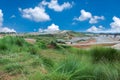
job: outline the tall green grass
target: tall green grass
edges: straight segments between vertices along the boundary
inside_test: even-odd
[[[120,61],[120,51],[117,50],[112,48],[96,47],[95,47],[91,49],[90,52],[90,53],[93,58],[94,62],[101,61],[102,60],[103,61],[107,61],[111,62],[116,61]]]
[[[5,36],[7,37],[5,37],[1,39],[0,40],[0,53],[5,53],[16,52],[27,51],[28,49],[27,45],[28,46],[31,45],[27,43],[23,38],[17,37]]]
[[[89,49],[86,50],[82,49],[74,48],[69,46],[57,44],[53,39],[53,42],[46,40],[47,42],[40,40],[39,40],[34,44],[30,44],[26,42],[23,38],[17,37],[5,37],[2,39],[0,39],[0,70],[8,74],[13,74],[14,77],[16,73],[18,75],[23,75],[29,80],[120,80],[120,51],[112,48],[96,47]],[[26,67],[28,71],[29,69],[29,74],[22,74],[23,73],[26,71]],[[52,47],[54,48],[49,48],[48,45],[54,46]],[[5,69],[3,71],[1,68],[1,67]],[[5,54],[7,55],[3,55],[3,53],[7,53]],[[58,58],[60,58],[56,61],[54,61]],[[22,80],[23,78],[21,77],[20,79]],[[60,53],[65,53],[63,54],[59,54]],[[8,53],[10,53],[10,54],[6,54]],[[1,54],[2,52],[2,56]]]
[[[96,47],[98,48],[93,48],[89,50],[85,51],[87,50],[80,50],[74,54],[69,53],[71,54],[69,55],[67,54],[65,59],[64,59],[60,61],[56,64],[54,64],[54,65],[51,69],[47,74],[41,74],[40,72],[38,76],[38,73],[34,73],[36,74],[30,77],[35,78],[37,77],[38,79],[47,80],[118,80],[120,79],[119,75],[120,77],[120,70],[119,68],[120,66],[118,58],[116,60],[116,56],[117,58],[119,54],[119,51],[116,50],[111,48],[106,48]],[[92,60],[89,59],[91,56]],[[93,63],[95,61],[98,63]],[[72,53],[74,52],[73,50]],[[80,58],[85,58],[83,59]],[[112,57],[113,55],[113,59]]]
[[[117,64],[112,64],[104,62],[101,62],[101,63],[94,66],[94,69],[93,74],[95,75],[95,79],[98,80],[119,80],[120,78],[120,73],[116,67],[115,69],[115,65]]]
[[[9,63],[12,62],[8,59],[0,58],[0,65],[4,65]]]
[[[5,71],[13,75],[13,74],[17,74],[22,73],[23,69],[24,69],[23,65],[16,63],[13,63],[9,64],[4,67]]]
[[[29,50],[30,54],[37,55],[38,55],[40,50],[39,50],[38,46],[34,45],[33,46],[29,46]]]

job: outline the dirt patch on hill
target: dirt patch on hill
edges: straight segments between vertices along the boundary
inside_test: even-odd
[[[79,44],[75,45],[69,45],[77,48],[90,48],[96,46],[110,46],[108,47],[115,45],[115,43],[111,44],[84,44],[80,45],[82,44],[77,45]]]
[[[27,41],[29,43],[34,44],[36,41],[36,39],[26,38],[25,37],[25,41]]]
[[[0,72],[0,80],[12,80],[12,78],[9,74],[2,72]]]
[[[112,48],[119,49],[120,49],[120,43],[117,44],[112,46]]]
[[[80,42],[77,44],[84,44],[95,43],[97,41],[94,39],[90,39],[92,40],[82,41],[84,42]]]
[[[73,44],[71,44],[69,45],[77,48],[90,48],[96,46],[106,46],[110,47],[116,45],[118,43],[116,42],[100,42],[98,43],[95,39],[92,39],[85,41]]]

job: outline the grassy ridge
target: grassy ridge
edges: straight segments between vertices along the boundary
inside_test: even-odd
[[[119,60],[120,55],[120,51],[115,49],[109,48],[99,47],[95,47],[88,50],[79,49],[68,46],[62,45],[57,44],[53,38],[45,40],[43,39],[37,39],[35,44],[31,44],[26,42],[23,38],[17,37],[5,37],[2,39],[0,39],[0,79],[4,80],[7,77],[5,76],[9,76],[11,80],[120,80],[120,58]]]

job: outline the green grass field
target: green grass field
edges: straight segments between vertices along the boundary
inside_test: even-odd
[[[49,37],[42,37],[36,38],[36,43],[32,44],[29,43],[24,40],[23,38],[19,37],[12,37],[8,36],[1,39],[0,40],[0,80],[120,80],[120,51],[115,49],[103,47],[94,47],[90,49],[84,50],[86,49],[80,49],[68,46],[58,44],[55,42],[55,38]]]

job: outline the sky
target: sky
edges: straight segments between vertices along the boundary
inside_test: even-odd
[[[71,30],[79,32],[85,32],[83,31],[92,32],[120,32],[120,4],[119,6],[120,0],[8,0],[0,0],[0,32],[37,32],[48,31],[67,30]]]

